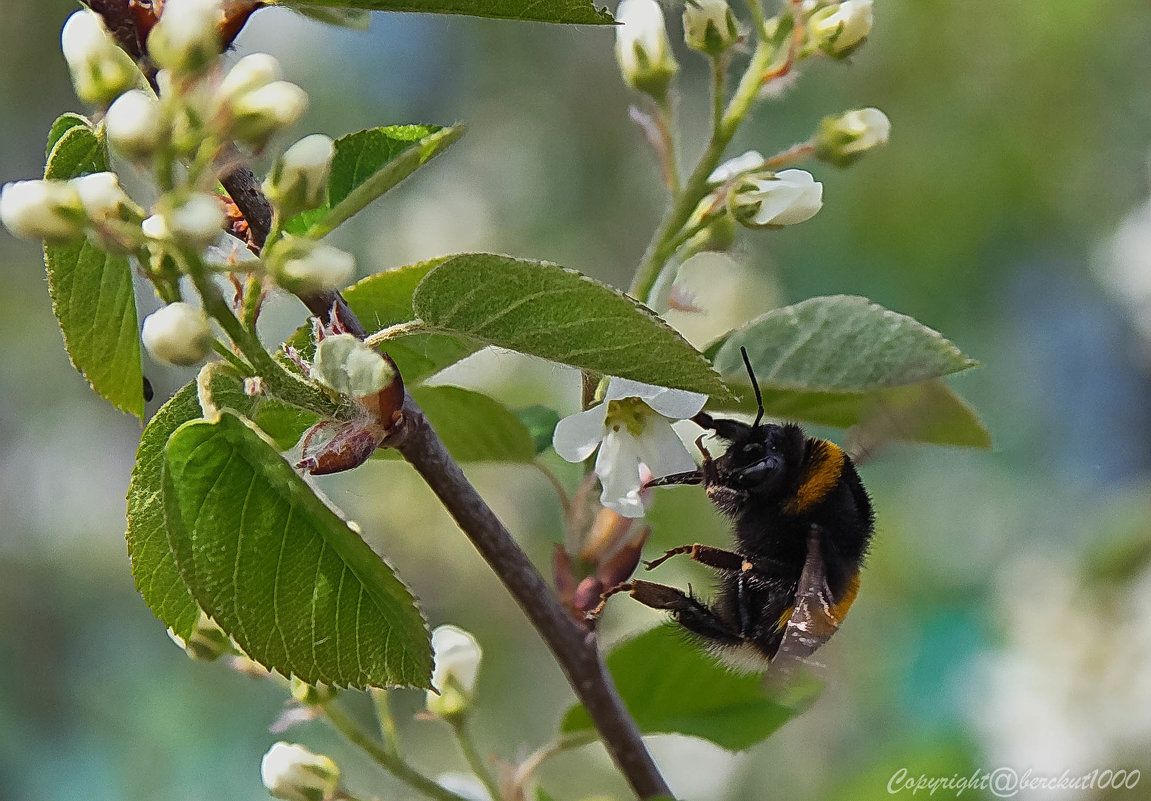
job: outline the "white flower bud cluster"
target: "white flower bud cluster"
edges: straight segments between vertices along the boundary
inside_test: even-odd
[[[29,180],[6,184],[0,192],[0,220],[14,236],[33,240],[62,241],[80,239],[86,232],[98,234],[109,222],[126,219],[137,213],[135,205],[121,187],[115,173],[101,172],[67,180]]]
[[[726,0],[686,0],[683,16],[683,22],[685,43],[692,49],[714,56],[722,53],[737,43],[740,37],[739,27],[735,17]]]

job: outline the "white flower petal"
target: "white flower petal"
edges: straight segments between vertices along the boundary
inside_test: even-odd
[[[641,437],[637,441],[639,459],[648,467],[655,478],[696,469],[697,465],[668,421],[653,421],[646,426]]]
[[[709,184],[722,184],[741,174],[760,169],[766,164],[766,159],[759,151],[751,150],[732,158],[721,164],[709,175],[708,180]]]
[[[645,510],[640,495],[642,481],[639,467],[638,444],[635,438],[623,432],[609,432],[604,438],[594,469],[602,483],[601,504],[625,517],[634,518],[643,517]]]
[[[553,433],[553,446],[560,457],[570,462],[580,463],[591,455],[604,437],[604,426],[606,411],[606,402],[590,409],[569,416],[559,421]]]
[[[661,392],[664,388],[624,378],[612,377],[609,382],[605,396],[605,401],[618,400],[632,397],[646,400]]]
[[[704,394],[681,390],[665,388],[658,394],[646,400],[647,405],[660,414],[673,419],[688,419],[701,411],[708,398]]]

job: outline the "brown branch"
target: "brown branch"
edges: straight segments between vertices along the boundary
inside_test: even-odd
[[[403,422],[392,444],[425,480],[528,617],[559,663],[576,695],[587,710],[608,751],[638,796],[643,799],[672,795],[643,742],[640,731],[625,708],[600,655],[594,633],[569,618],[538,570],[464,475],[417,404],[407,394],[403,410]],[[271,208],[254,173],[232,161],[220,180],[248,222],[254,242],[262,245],[271,228]],[[126,51],[135,55],[141,51],[132,12],[137,0],[88,0],[90,6],[101,14]],[[335,317],[346,330],[362,339],[368,332],[339,292],[324,292],[300,297],[309,310],[327,324]]]
[[[521,607],[553,653],[598,730],[608,750],[640,799],[671,794],[643,742],[636,724],[627,713],[600,656],[594,634],[571,619],[556,600],[549,586],[505,527],[471,485],[417,405],[408,397],[404,407],[404,424],[394,445],[421,475]]]

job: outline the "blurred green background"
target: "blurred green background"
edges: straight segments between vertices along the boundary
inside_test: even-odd
[[[848,64],[811,63],[789,96],[763,104],[733,149],[773,152],[806,137],[823,115],[854,107],[879,106],[894,122],[891,144],[847,171],[812,167],[825,186],[825,209],[810,223],[741,240],[740,255],[785,303],[820,294],[858,293],[939,329],[985,366],[950,383],[979,410],[995,437],[992,453],[900,445],[886,449],[862,471],[878,509],[878,537],[851,621],[819,655],[828,689],[810,712],[752,751],[732,756],[695,740],[655,737],[654,750],[679,797],[703,801],[885,798],[894,771],[947,777],[1007,766],[1046,775],[1122,767],[1147,773],[1136,790],[1019,794],[1019,798],[1151,798],[1151,248],[1147,158],[1151,142],[1151,7],[1143,0],[877,0],[873,38]],[[0,799],[263,799],[258,764],[285,696],[271,684],[186,659],[134,593],[123,542],[123,499],[140,425],[99,402],[69,366],[50,308],[38,248],[4,234],[0,246]],[[548,259],[624,286],[664,205],[655,160],[626,114],[633,97],[617,78],[610,31],[415,15],[377,15],[368,33],[329,29],[279,9],[258,12],[236,47],[272,51],[313,98],[300,135],[406,122],[469,123],[466,139],[339,235],[365,273],[456,250],[486,250]],[[406,465],[373,463],[350,478],[323,484],[416,590],[432,623],[454,622],[476,633],[486,650],[476,731],[482,750],[512,760],[550,738],[571,692],[513,604]],[[60,111],[77,108],[57,42],[70,2],[0,0],[0,182],[39,175],[45,131]],[[468,472],[539,565],[562,533],[558,507],[544,478],[528,468],[479,467]],[[496,354],[480,366],[485,388],[515,406],[542,401],[573,410],[575,381],[536,363]],[[697,492],[661,493],[652,512],[653,550],[696,540],[723,544],[726,529]],[[598,745],[555,759],[541,774],[559,800],[627,795]],[[377,798],[413,798],[312,722],[285,735],[338,758],[353,790]],[[414,762],[433,773],[464,767],[441,725],[405,717],[401,735]],[[696,154],[705,126],[707,75],[702,60],[681,51],[685,153]],[[622,604],[604,623],[608,640],[656,623],[656,613]],[[161,399],[193,375],[145,364]],[[285,299],[268,333],[289,331],[304,310]],[[668,565],[668,582],[707,584],[704,574]],[[401,696],[404,712],[417,711],[422,695]]]

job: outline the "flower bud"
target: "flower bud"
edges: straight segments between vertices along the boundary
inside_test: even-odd
[[[737,21],[726,0],[686,0],[683,20],[685,43],[692,49],[712,55],[719,55],[739,41],[739,30]]]
[[[221,108],[229,107],[240,97],[280,79],[282,75],[280,64],[276,58],[267,53],[254,53],[240,59],[226,74],[219,87],[217,98]]]
[[[108,140],[116,150],[131,158],[141,158],[149,156],[161,145],[164,135],[163,116],[159,100],[149,92],[136,89],[123,93],[112,104],[106,114],[105,123]]]
[[[215,195],[196,193],[181,204],[167,210],[163,210],[145,220],[142,225],[145,235],[154,239],[172,239],[198,250],[205,248],[216,241],[222,232],[226,223],[226,217],[221,203]]]
[[[53,241],[74,239],[83,235],[84,212],[81,198],[75,187],[64,181],[40,180],[31,180],[5,184],[0,192],[0,219],[13,236],[28,239],[41,239]]]
[[[261,777],[264,785],[272,796],[289,801],[325,801],[335,796],[340,782],[340,769],[333,760],[326,756],[317,754],[301,745],[281,741],[274,744],[261,760]]]
[[[303,238],[288,235],[279,241],[268,256],[269,270],[278,284],[292,292],[311,293],[326,290],[342,288],[352,281],[355,271],[355,261],[352,255],[334,247]]]
[[[202,612],[189,639],[185,640],[176,634],[172,629],[168,629],[168,636],[186,652],[189,657],[195,660],[206,661],[213,661],[225,654],[233,653],[234,649],[228,636]]]
[[[729,198],[729,207],[736,220],[749,228],[776,228],[806,221],[815,215],[822,206],[822,184],[815,181],[810,173],[802,170],[791,169],[767,176],[751,176],[743,180]]]
[[[210,66],[221,52],[223,45],[219,30],[225,18],[220,0],[166,0],[160,18],[148,36],[147,46],[150,55],[157,65],[178,75],[190,75],[198,73]]]
[[[318,382],[340,394],[355,397],[362,397],[378,393],[392,382],[395,372],[389,363],[376,351],[351,334],[341,334],[325,337],[318,343],[312,367],[312,375]]]
[[[478,669],[482,654],[479,644],[471,634],[455,626],[441,625],[432,632],[432,644],[436,661],[431,684],[439,690],[439,695],[429,690],[425,705],[430,713],[443,717],[453,717],[465,714],[472,704]]]
[[[80,10],[71,15],[60,33],[62,50],[67,63],[77,95],[83,102],[102,107],[141,80],[142,75],[131,57],[116,45],[100,16],[89,10]]]
[[[616,19],[620,24],[617,28],[615,54],[625,82],[634,88],[659,100],[665,96],[671,80],[679,69],[671,51],[662,11],[656,0],[621,0],[616,12]]]
[[[842,167],[852,164],[868,151],[884,144],[888,141],[890,130],[890,121],[883,112],[875,108],[866,108],[847,112],[838,117],[827,117],[821,123],[815,139],[815,154],[819,159]]]
[[[302,139],[290,147],[282,156],[263,185],[265,193],[284,218],[322,206],[327,198],[328,179],[335,150],[333,140],[326,135],[314,134]]]
[[[264,86],[236,97],[231,107],[232,116],[229,131],[234,138],[257,149],[262,148],[273,134],[296,123],[308,108],[308,95],[301,87],[286,81],[274,81]]]
[[[118,178],[114,173],[105,171],[91,174],[72,179],[68,182],[76,191],[80,198],[83,209],[90,222],[99,224],[111,219],[119,219],[123,209],[133,205],[131,200],[120,186]]]
[[[873,0],[845,0],[841,3],[818,10],[810,18],[809,29],[816,46],[828,55],[837,58],[845,58],[865,42],[873,26]]]
[[[190,366],[202,360],[210,350],[212,339],[207,316],[201,309],[184,302],[176,302],[167,305],[149,315],[144,321],[142,331],[142,341],[149,354],[158,361],[180,366]]]

